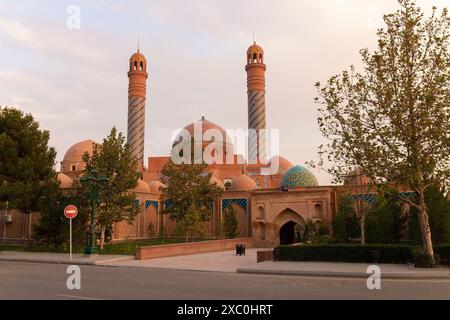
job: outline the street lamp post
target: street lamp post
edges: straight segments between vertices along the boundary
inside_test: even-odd
[[[84,185],[88,187],[90,196],[90,200],[91,204],[90,207],[91,211],[90,224],[88,232],[87,232],[85,252],[86,255],[93,255],[98,253],[98,249],[96,245],[95,219],[96,209],[99,204],[99,188],[100,184],[108,183],[109,179],[105,177],[99,177],[97,170],[93,169],[89,171],[87,176],[80,178],[80,182]]]

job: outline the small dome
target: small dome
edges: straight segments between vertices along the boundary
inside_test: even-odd
[[[255,181],[253,179],[246,175],[241,175],[235,178],[234,178],[231,184],[230,189],[232,191],[252,191],[257,189],[257,185]]]
[[[278,169],[279,167],[277,174],[282,175],[283,175],[290,169],[294,166],[291,162],[284,157],[280,156],[275,156],[271,158],[269,162],[269,166],[270,168],[272,164],[278,157]]]
[[[139,178],[137,186],[133,189],[132,188],[132,192],[137,193],[151,193],[151,189],[148,184],[144,181],[140,179]]]
[[[146,58],[139,50],[131,56],[130,61],[134,61],[137,60],[147,62]]]
[[[312,172],[305,168],[301,166],[295,166],[287,171],[283,177],[281,183],[281,187],[288,188],[292,188],[311,187],[318,186],[318,181]]]
[[[371,179],[363,174],[362,170],[359,166],[352,171],[347,174],[344,178],[344,185],[366,185],[371,184]]]
[[[248,53],[259,52],[257,53],[261,52],[262,54],[263,50],[262,47],[257,44],[256,43],[255,41],[248,49]]]
[[[161,192],[161,188],[164,188],[165,186],[161,181],[157,180],[152,180],[149,184],[149,185],[151,192],[158,193],[160,193]]]
[[[225,186],[216,176],[212,175],[210,179],[210,183],[212,184],[216,184],[217,186],[218,187],[222,189],[222,190],[226,190]]]
[[[97,143],[96,142],[92,140],[86,140],[81,142],[80,142],[73,145],[73,146],[69,148],[64,157],[63,161],[66,162],[80,162],[84,161],[82,159],[83,156],[87,151],[91,156],[93,152],[93,145]]]
[[[60,184],[60,188],[63,189],[69,189],[73,187],[73,179],[66,175],[62,173],[59,173],[57,176],[57,180],[58,180]]]

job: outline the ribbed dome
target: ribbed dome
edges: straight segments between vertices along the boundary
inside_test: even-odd
[[[232,180],[230,188],[231,191],[252,191],[257,189],[257,185],[255,181],[253,179],[246,175],[241,175]]]
[[[130,61],[132,61],[137,60],[146,62],[147,61],[145,56],[138,50],[138,51],[131,56]]]
[[[226,190],[226,189],[224,185],[218,178],[213,175],[212,177],[211,175],[210,183],[212,184],[216,184],[217,186],[218,187],[222,189],[222,190]]]
[[[161,188],[164,188],[165,186],[161,181],[157,180],[152,180],[149,184],[149,185],[151,192],[158,193],[160,193],[161,192]]]
[[[151,189],[148,184],[144,181],[140,179],[139,178],[137,186],[132,190],[132,192],[137,193],[151,193]]]
[[[71,147],[69,148],[64,157],[63,161],[66,162],[82,162],[82,158],[84,154],[84,153],[88,152],[91,156],[93,152],[93,144],[96,144],[96,142],[92,140],[86,140],[75,144]]]
[[[255,52],[259,53],[261,52],[262,54],[263,50],[262,47],[257,44],[256,43],[255,41],[248,49],[248,53],[252,53]]]
[[[59,173],[57,176],[57,180],[58,180],[60,184],[60,188],[63,189],[68,189],[73,187],[73,179],[66,175],[62,173]]]
[[[281,183],[281,187],[288,188],[292,188],[311,187],[318,186],[318,181],[312,172],[305,168],[301,166],[295,166],[287,171],[283,177]]]

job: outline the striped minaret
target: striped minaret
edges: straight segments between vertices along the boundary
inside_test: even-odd
[[[137,160],[139,169],[143,171],[144,165],[145,121],[146,88],[146,82],[148,77],[147,68],[147,61],[144,55],[139,50],[130,57],[130,66],[128,74],[129,80],[128,116],[128,130],[127,141],[131,148],[133,157]]]
[[[250,46],[247,52],[247,63],[246,68],[247,76],[248,98],[248,128],[250,129],[248,151],[248,163],[253,164],[266,159],[266,142],[265,131],[259,132],[266,129],[265,100],[265,76],[266,66],[264,63],[264,53],[262,48],[254,42],[254,45]]]

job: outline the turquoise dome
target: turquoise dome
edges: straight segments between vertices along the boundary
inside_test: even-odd
[[[288,188],[292,188],[311,187],[318,186],[318,181],[312,172],[305,168],[301,166],[295,166],[287,171],[283,177],[281,181],[281,187]]]

